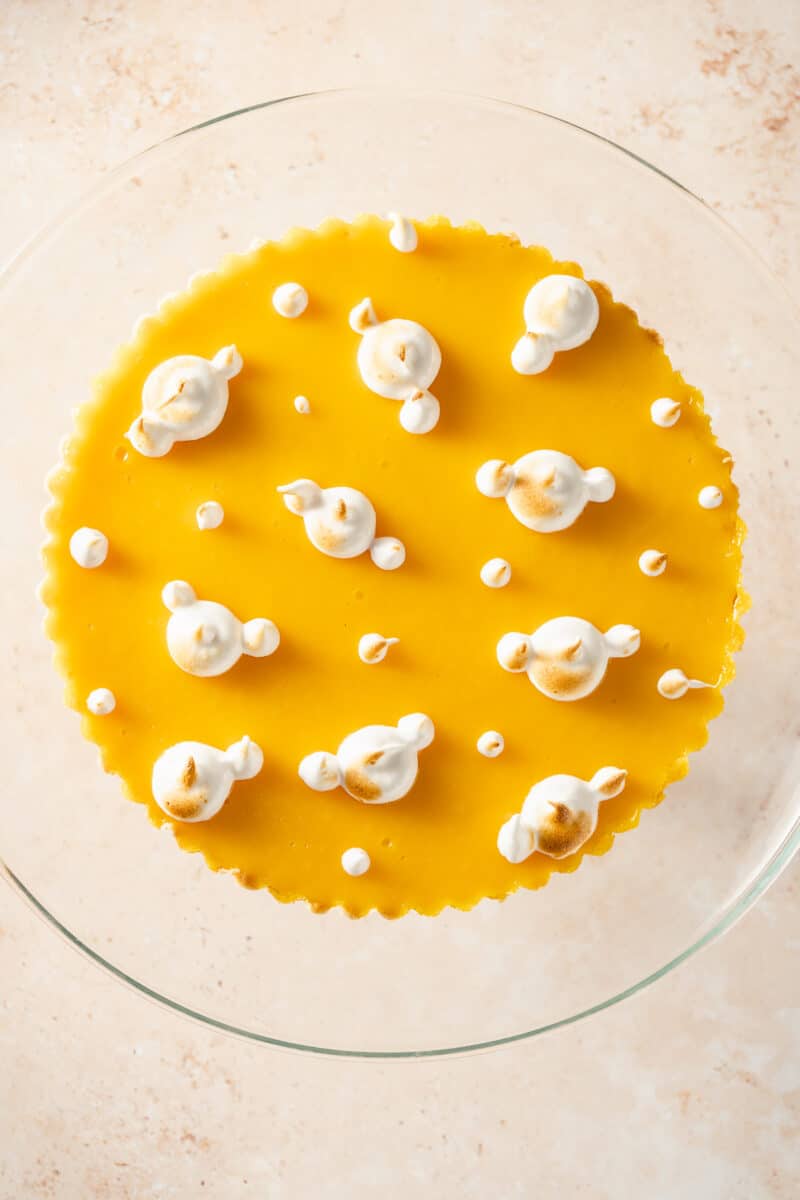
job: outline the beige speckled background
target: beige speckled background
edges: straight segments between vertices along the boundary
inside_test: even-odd
[[[796,863],[733,932],[652,990],[586,1023],[536,1042],[455,1062],[376,1065],[321,1061],[263,1050],[210,1033],[132,995],[71,952],[5,888],[0,893],[0,1200],[181,1200],[185,1197],[274,1200],[311,1197],[510,1197],[687,1200],[792,1200],[800,1194],[800,936]],[[800,13],[796,0],[574,0],[568,4],[537,0],[350,0],[345,4],[306,0],[280,6],[267,0],[103,2],[99,0],[5,0],[0,10],[0,143],[4,173],[0,257],[109,166],[186,125],[229,109],[285,93],[362,82],[434,83],[493,94],[554,112],[616,139],[687,184],[733,221],[800,297]]]

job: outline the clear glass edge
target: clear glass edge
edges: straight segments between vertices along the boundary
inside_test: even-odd
[[[0,264],[0,292],[5,288],[28,259],[72,217],[77,215],[97,200],[135,165],[174,142],[229,120],[273,107],[326,97],[401,94],[411,96],[429,95],[479,102],[533,116],[564,126],[583,136],[605,145],[660,177],[686,195],[688,199],[699,206],[730,236],[734,238],[742,250],[770,279],[773,285],[780,289],[793,313],[800,319],[800,304],[767,261],[747,240],[735,226],[713,208],[700,196],[660,167],[612,139],[566,118],[515,102],[457,89],[428,89],[390,85],[365,85],[356,87],[324,89],[297,93],[251,104],[204,120],[168,136],[127,158],[100,176],[93,186],[64,205],[51,219],[35,230],[5,262]]]
[[[789,863],[800,846],[800,825],[797,825],[751,884],[723,913],[710,930],[663,966],[619,992],[579,1012],[536,1028],[481,1041],[450,1047],[419,1050],[357,1050],[327,1047],[291,1041],[244,1029],[198,1011],[156,991],[131,976],[88,946],[47,909],[0,858],[0,875],[44,922],[59,932],[73,949],[141,995],[181,1015],[198,1021],[213,1030],[279,1049],[341,1059],[368,1060],[418,1060],[462,1056],[514,1044],[572,1025],[636,995],[659,980],[731,929],[777,878]]]
[[[142,996],[220,1032],[276,1048],[327,1057],[360,1060],[421,1060],[471,1054],[527,1040],[576,1023],[632,997],[652,985],[731,929],[777,878],[800,848],[800,819],[748,887],[726,907],[709,930],[663,966],[619,992],[572,1015],[530,1030],[457,1046],[421,1050],[369,1051],[327,1047],[286,1040],[235,1026],[191,1008],[148,987],[89,947],[43,905],[0,856],[0,875],[44,922],[59,933],[72,948]],[[741,248],[783,294],[792,310],[800,316],[800,306],[767,262],[732,225],[693,191],[641,156],[605,136],[564,118],[527,106],[475,93],[453,90],[364,86],[297,93],[253,104],[208,119],[182,130],[130,157],[102,175],[94,186],[63,207],[59,213],[33,233],[0,269],[0,292],[8,286],[24,263],[71,219],[93,204],[137,163],[173,142],[236,117],[303,100],[348,95],[392,94],[423,95],[426,91],[439,96],[481,102],[535,116],[567,127],[578,133],[606,145],[664,179],[702,208]]]

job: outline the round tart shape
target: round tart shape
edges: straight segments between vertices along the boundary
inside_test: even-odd
[[[659,337],[593,280],[598,323],[590,337],[535,374],[519,374],[510,362],[527,295],[550,275],[582,277],[578,267],[512,238],[437,219],[414,222],[416,249],[398,254],[384,219],[366,217],[352,224],[334,221],[230,258],[140,324],[80,410],[63,464],[52,476],[43,594],[70,704],[84,713],[84,731],[156,825],[171,822],[178,845],[283,901],[303,899],[319,910],[342,905],[351,915],[433,913],[544,884],[553,871],[574,871],[585,853],[602,854],[687,770],[687,754],[703,745],[741,638],[737,623],[742,532],[729,455],[716,443],[700,394],[673,369]],[[507,630],[529,630],[576,612],[602,631],[623,620],[641,632],[639,652],[611,668],[595,691],[574,703],[560,704],[498,667],[494,648]],[[410,792],[391,804],[361,804],[343,790],[313,792],[297,775],[300,762],[320,747],[336,748],[353,729],[396,723],[414,711],[429,714],[437,728]],[[428,330],[442,354],[435,387],[441,418],[423,437],[409,437],[398,421],[395,401],[375,395],[360,375],[350,313],[368,295],[381,318],[398,314]],[[573,525],[545,535],[525,526],[475,488],[475,472],[492,457],[513,463],[533,449],[547,449],[612,471],[617,490],[607,502],[588,504]],[[200,439],[176,441],[162,458],[137,453],[124,436],[142,411],[142,387],[159,364],[183,355],[208,360],[233,345],[243,367],[229,378],[224,420]],[[268,662],[245,655],[224,675],[197,678],[176,667],[167,650],[162,588],[177,578],[239,615],[267,613],[281,631],[281,644]],[[539,851],[511,864],[497,850],[498,833],[540,781],[562,774],[588,781],[610,763],[626,773],[625,788],[601,804],[589,839],[561,859]],[[376,570],[369,554],[344,559],[318,553],[275,489],[293,478],[358,489],[375,507],[378,531],[389,530],[407,554],[395,570]],[[153,766],[169,747],[188,742],[225,748],[244,731],[264,750],[259,775],[238,781],[216,816],[193,823],[167,817],[152,795]],[[110,548],[105,562],[87,571],[70,555],[70,538],[79,529],[102,530]],[[389,630],[399,645],[376,670],[366,670],[353,647],[368,630]],[[309,305],[289,321],[272,304],[276,288],[302,279]],[[658,680],[676,666],[706,684],[671,701],[659,693]],[[225,521],[211,537],[197,529],[196,508],[213,493],[224,506]],[[514,567],[507,587],[484,587],[480,566],[500,557]],[[100,680],[117,698],[113,713],[86,714],[86,698]],[[680,404],[680,421],[666,428],[653,423],[651,405],[664,397]],[[643,574],[638,561],[648,545],[668,556],[669,568],[656,578]],[[371,868],[358,878],[341,869],[346,847],[363,849]],[[504,754],[487,758],[475,748],[484,730],[503,731]],[[722,503],[706,510],[697,497],[704,488],[718,488]],[[291,398],[314,397],[307,419],[299,422]]]

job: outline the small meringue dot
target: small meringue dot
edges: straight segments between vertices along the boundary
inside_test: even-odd
[[[406,553],[404,545],[397,539],[386,537],[379,537],[374,540],[370,548],[370,556],[374,564],[383,570],[392,571],[402,566],[405,561]]]
[[[414,225],[406,218],[396,213],[390,213],[389,218],[392,223],[389,235],[389,239],[393,248],[402,253],[408,253],[416,250],[418,243],[418,236]]]
[[[650,409],[651,418],[654,424],[662,428],[670,428],[677,423],[681,415],[681,406],[679,402],[667,397],[662,397],[653,402]]]
[[[385,659],[390,647],[397,644],[399,639],[395,637],[386,637],[378,633],[368,633],[361,637],[358,644],[358,655],[362,662],[368,665],[376,665]]]
[[[657,683],[657,690],[664,698],[673,700],[682,698],[689,689],[689,681],[684,672],[678,668],[673,668],[663,673]]]
[[[505,559],[497,557],[489,560],[481,567],[480,574],[481,581],[489,588],[503,588],[510,582],[512,571],[510,564]]]
[[[311,410],[310,402],[306,396],[302,395],[297,395],[293,402],[296,412],[303,415],[309,414]]]
[[[216,501],[207,501],[200,504],[196,511],[196,521],[197,525],[200,530],[209,530],[218,528],[222,523],[224,519],[224,510],[222,505]]]
[[[94,715],[107,715],[113,712],[116,706],[116,700],[112,690],[102,687],[93,690],[86,699],[86,708]]]
[[[363,849],[359,847],[351,847],[344,852],[341,857],[341,865],[346,874],[352,877],[358,877],[363,875],[370,869],[371,861],[369,854]]]
[[[698,501],[701,507],[707,510],[711,510],[720,507],[723,501],[723,496],[722,492],[718,487],[712,486],[706,486],[701,489],[698,495]]]
[[[74,561],[81,567],[87,569],[94,569],[102,565],[106,560],[109,547],[108,538],[101,531],[88,527],[81,527],[72,534],[69,544],[70,553]]]
[[[277,287],[273,293],[272,300],[273,306],[278,314],[284,318],[293,319],[302,315],[308,306],[309,298],[306,289],[301,285],[295,282],[288,282]]]
[[[500,755],[504,749],[504,740],[503,735],[498,732],[493,730],[489,730],[480,735],[477,741],[477,750],[485,757],[490,758],[494,758]]]
[[[650,577],[657,577],[664,573],[667,565],[667,555],[655,549],[648,549],[641,554],[638,560],[638,566],[642,573]]]

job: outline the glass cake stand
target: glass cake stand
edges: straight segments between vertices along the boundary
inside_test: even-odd
[[[800,412],[796,400],[800,347],[797,316],[780,284],[732,230],[679,184],[607,140],[544,114],[474,97],[379,89],[292,97],[223,116],[171,139],[118,168],[22,250],[2,278],[0,336],[7,391],[0,511],[6,583],[0,595],[6,659],[3,758],[7,775],[0,811],[0,846],[7,880],[69,941],[116,977],[180,1012],[259,1042],[328,1054],[399,1057],[447,1054],[512,1042],[588,1016],[652,983],[732,925],[786,865],[800,838],[796,585],[800,548]],[[73,712],[66,710],[34,596],[39,577],[43,483],[76,407],[139,315],[230,251],[325,218],[391,210],[418,217],[441,213],[547,245],[558,258],[575,259],[662,333],[675,366],[704,391],[719,439],[733,454],[748,533],[744,581],[753,601],[736,681],[687,777],[603,858],[587,857],[575,875],[554,876],[546,889],[428,918],[350,920],[337,910],[321,916],[241,887],[157,833],[141,808],[123,798],[118,779],[103,774]]]

